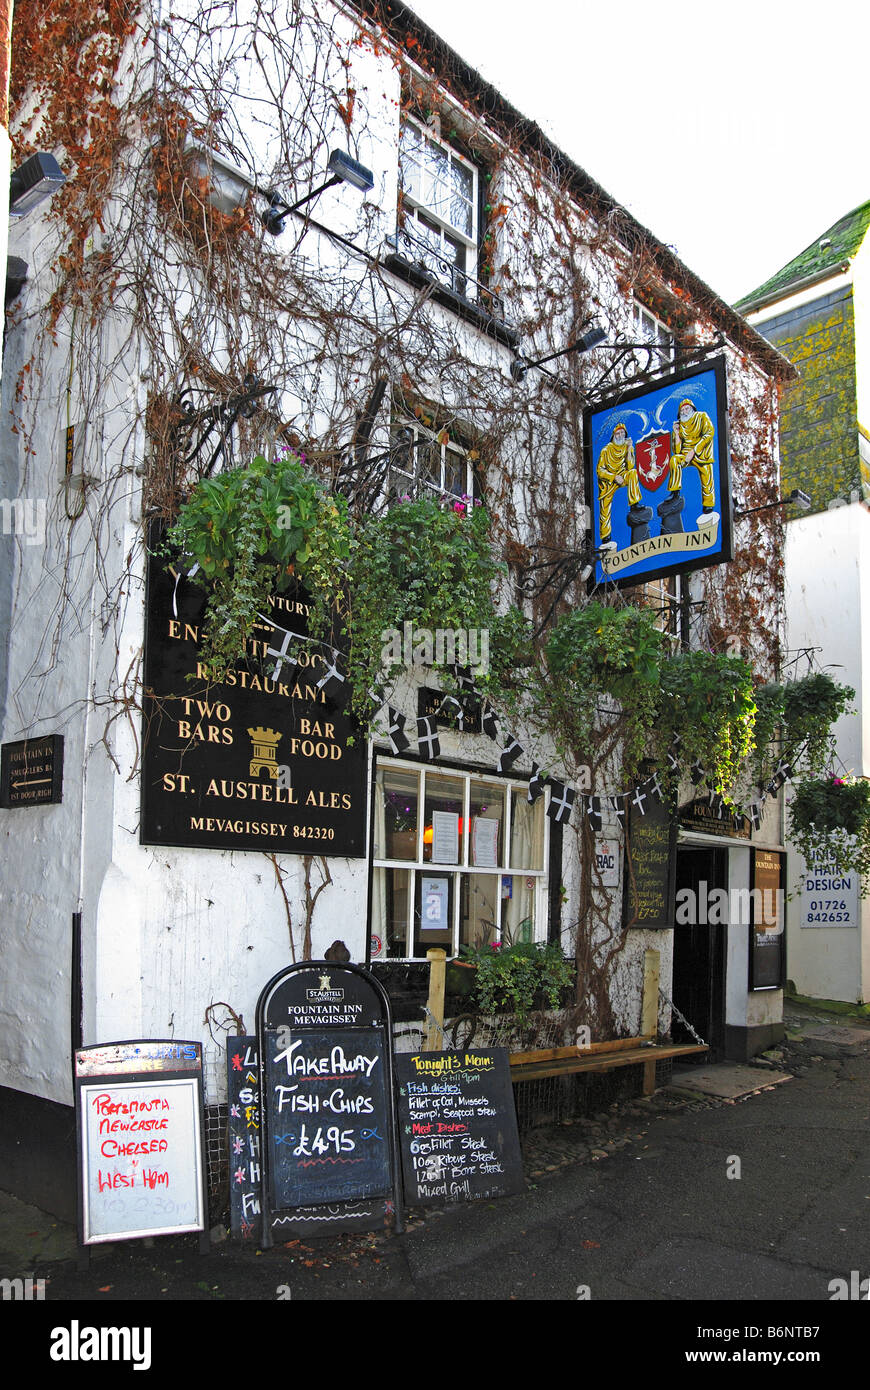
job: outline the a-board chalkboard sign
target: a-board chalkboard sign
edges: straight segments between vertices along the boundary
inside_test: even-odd
[[[667,804],[647,795],[642,810],[629,801],[626,830],[624,886],[624,925],[636,928],[668,929],[674,927],[676,848],[676,821]]]
[[[274,1233],[313,1234],[337,1226],[364,1230],[384,1224],[393,1208],[401,1230],[389,1001],[381,985],[361,967],[322,961],[291,967],[271,980],[258,1001],[258,1053],[261,1060],[262,1163],[261,1205],[264,1216],[264,1243],[271,1244]]]
[[[174,1040],[133,1040],[77,1050],[75,1057],[75,1075],[80,1203],[80,1244],[86,1246],[106,1241],[205,1230],[206,1214],[201,1044]]]
[[[243,1240],[258,1240],[260,1236],[260,1192],[261,1128],[259,1092],[259,1067],[256,1036],[239,1035],[227,1037],[228,1161],[230,1195],[230,1230],[233,1237]]]
[[[430,1205],[504,1196],[523,1191],[524,1181],[507,1049],[496,1048],[471,1051],[397,1054],[395,1060],[399,1097],[399,1131],[406,1204]]]

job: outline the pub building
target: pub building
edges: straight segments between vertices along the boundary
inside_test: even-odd
[[[0,462],[4,497],[46,500],[44,537],[5,528],[0,576],[4,964],[0,1024],[5,1186],[61,1215],[74,1208],[71,1048],[139,1038],[179,1038],[203,1043],[210,1164],[223,1160],[226,1034],[251,1032],[259,991],[279,969],[306,956],[367,964],[387,985],[400,1020],[421,1019],[429,951],[500,942],[559,942],[570,957],[585,874],[577,826],[592,815],[605,895],[603,937],[623,933],[610,999],[618,1035],[639,1034],[645,950],[661,953],[660,1036],[693,1040],[672,1004],[719,1058],[748,1058],[782,1035],[783,962],[778,924],[756,925],[743,910],[747,891],[781,872],[783,795],[769,797],[752,825],[686,783],[678,818],[666,816],[645,787],[583,782],[539,738],[469,691],[461,722],[439,667],[410,660],[365,740],[355,728],[339,650],[307,642],[305,592],[276,592],[241,662],[214,685],[203,679],[201,650],[206,594],[191,572],[157,553],[167,497],[288,441],[316,469],[369,481],[371,505],[423,494],[462,510],[485,503],[507,563],[500,596],[539,616],[559,592],[527,597],[521,567],[554,552],[584,555],[564,602],[611,596],[655,607],[672,646],[724,650],[730,634],[761,676],[770,679],[780,620],[775,513],[734,521],[731,494],[778,498],[776,390],[794,369],[659,241],[400,2],[288,5],[286,33],[265,57],[252,41],[256,10],[236,5],[233,90],[220,60],[221,32],[202,34],[195,3],[177,4],[170,24],[145,5],[142,30],[106,58],[119,125],[142,113],[111,173],[112,226],[94,217],[80,246],[82,280],[70,289],[69,227],[51,197],[12,222],[9,251],[28,267],[7,307]],[[12,140],[37,148],[71,53],[12,109]],[[110,312],[81,299],[89,266],[118,287]],[[166,92],[190,105],[168,148]],[[718,909],[677,924],[682,891]],[[246,237],[221,282],[221,237]],[[68,196],[76,196],[76,157],[60,149]],[[732,555],[743,557],[743,583],[725,587]],[[282,295],[254,292],[282,275]]]

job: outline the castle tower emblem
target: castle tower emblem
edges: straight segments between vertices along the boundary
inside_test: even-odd
[[[278,768],[276,752],[277,745],[283,735],[279,732],[259,726],[247,730],[253,744],[253,755],[249,767],[249,776],[258,778],[260,771],[264,768],[272,779],[278,781]]]

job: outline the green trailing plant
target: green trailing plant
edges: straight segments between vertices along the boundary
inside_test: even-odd
[[[855,871],[861,876],[861,892],[863,897],[870,889],[870,780],[827,777],[804,778],[796,787],[789,807],[789,825],[791,837],[807,862],[819,855],[833,863],[844,873]]]
[[[197,483],[167,535],[166,555],[175,560],[180,554],[186,566],[199,565],[193,578],[209,590],[202,642],[202,659],[217,680],[228,667],[243,659],[258,613],[268,613],[270,595],[301,581],[312,607],[310,629],[315,636],[329,633],[336,609],[340,606],[353,544],[343,498],[329,494],[296,454],[284,449],[274,461],[258,455],[247,467],[234,469]]]
[[[684,766],[698,763],[704,770],[705,778],[720,795],[727,797],[751,748],[756,709],[751,668],[740,658],[700,651],[675,654],[663,661],[660,670],[660,702],[655,723],[655,739],[660,763],[676,734],[681,739],[681,759]]]
[[[833,748],[833,725],[847,711],[855,697],[854,688],[840,684],[825,672],[814,672],[798,680],[761,686],[755,694],[758,709],[754,739],[755,754],[752,763],[754,778],[761,784],[767,781],[774,762],[782,757],[794,765],[799,760],[801,770],[811,773],[821,773],[830,762]]]
[[[383,679],[389,681],[404,662],[404,624],[411,623],[412,644],[415,631],[502,631],[508,644],[513,641],[511,626],[497,616],[493,599],[493,583],[505,569],[496,559],[489,539],[489,518],[483,506],[471,500],[425,498],[402,500],[384,514],[364,516],[356,528],[353,563],[350,568],[349,641],[349,679],[362,717],[366,691]],[[385,642],[385,631],[397,635]]]
[[[621,722],[623,775],[630,775],[646,752],[648,732],[654,724],[659,698],[660,668],[666,641],[649,610],[630,608],[611,608],[594,601],[560,616],[549,633],[545,650],[550,679],[544,689],[549,691],[553,733],[559,742],[577,751],[587,750],[594,744],[596,725],[602,713],[601,695],[609,696],[621,706]]]
[[[558,1008],[562,1002],[563,992],[574,985],[576,971],[573,963],[565,958],[558,944],[519,943],[511,946],[490,945],[479,948],[463,948],[462,959],[476,967],[472,998],[482,1013],[514,1013],[521,1023],[533,1009],[539,1007]]]

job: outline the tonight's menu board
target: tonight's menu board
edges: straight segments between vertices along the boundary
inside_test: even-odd
[[[406,1202],[410,1205],[492,1198],[522,1192],[524,1183],[507,1049],[493,1048],[472,1051],[395,1054],[398,1091],[399,1129]]]

